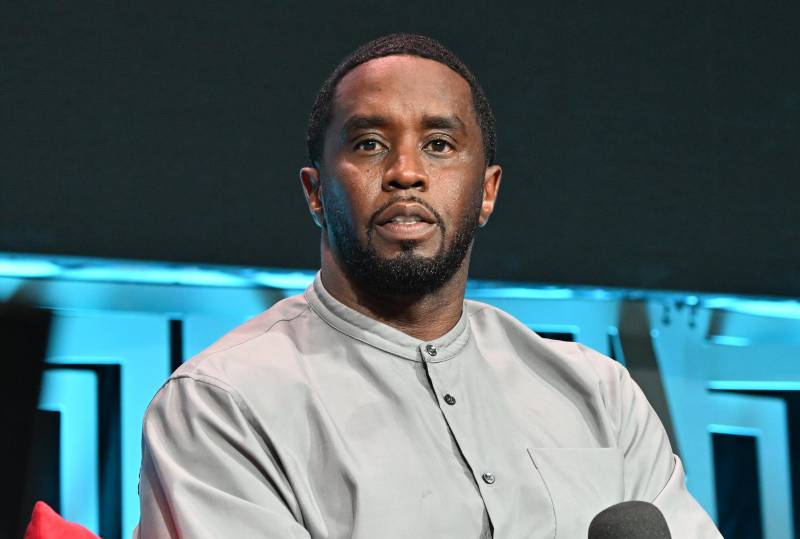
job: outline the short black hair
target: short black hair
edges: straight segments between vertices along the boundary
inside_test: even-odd
[[[436,61],[448,67],[463,77],[470,86],[474,108],[481,131],[486,165],[494,164],[496,148],[495,118],[485,93],[472,72],[454,53],[437,41],[427,36],[404,33],[396,33],[380,37],[361,46],[344,59],[324,82],[319,91],[311,111],[307,131],[307,142],[308,156],[313,166],[318,166],[321,162],[324,145],[324,136],[332,116],[333,102],[337,85],[344,76],[356,67],[373,59],[395,55],[411,55]]]

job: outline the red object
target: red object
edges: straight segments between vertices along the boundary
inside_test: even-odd
[[[24,539],[100,539],[99,537],[81,525],[67,521],[63,518],[44,502],[38,501],[35,505],[32,514],[32,516],[25,533]]]

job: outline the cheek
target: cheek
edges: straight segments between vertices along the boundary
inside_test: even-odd
[[[466,179],[463,176],[458,179],[454,178],[450,180],[442,187],[439,198],[442,210],[447,213],[447,220],[451,223],[462,222],[467,216],[471,216],[479,211],[482,201],[483,196],[482,181]]]
[[[380,181],[370,181],[365,169],[357,169],[351,165],[337,167],[336,176],[329,178],[327,190],[323,190],[323,199],[331,209],[335,208],[339,213],[346,212],[347,219],[362,228],[378,206],[376,201],[381,192]]]
[[[382,178],[382,168],[376,163],[362,163],[357,165],[348,161],[344,160],[337,163],[336,172],[341,184],[351,191],[369,192],[371,190],[381,190]]]

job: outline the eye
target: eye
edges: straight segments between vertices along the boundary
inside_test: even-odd
[[[353,148],[358,151],[363,151],[369,153],[373,153],[379,151],[384,145],[376,139],[365,139],[358,142]]]
[[[452,144],[448,141],[444,139],[438,138],[440,139],[435,139],[428,142],[424,147],[435,153],[444,153],[449,151],[453,149]]]

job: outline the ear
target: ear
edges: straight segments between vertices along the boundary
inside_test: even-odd
[[[309,210],[314,221],[321,229],[324,225],[324,210],[320,190],[320,174],[318,169],[313,167],[303,167],[300,171],[300,178]]]
[[[483,200],[478,221],[478,225],[482,227],[486,225],[490,217],[493,212],[501,181],[502,171],[500,165],[492,165],[486,168],[483,186]]]

